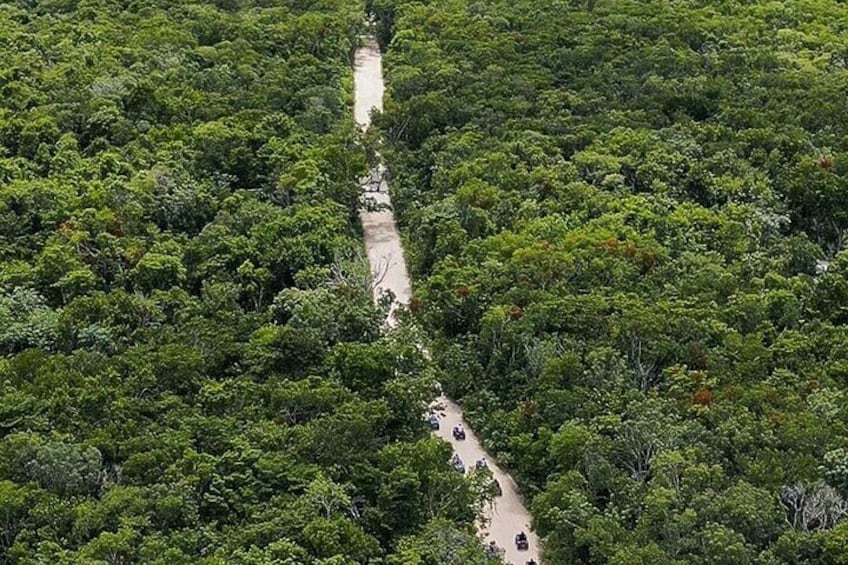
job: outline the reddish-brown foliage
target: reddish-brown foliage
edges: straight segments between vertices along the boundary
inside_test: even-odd
[[[821,168],[828,169],[833,166],[833,158],[830,156],[823,156],[818,159],[818,164]]]
[[[456,291],[459,296],[464,298],[468,296],[470,292],[470,290],[467,286],[463,285],[459,285],[461,286],[457,287]]]
[[[511,320],[517,320],[524,316],[524,311],[521,307],[517,306],[512,306],[509,312],[509,316]]]
[[[651,270],[655,265],[657,261],[657,258],[655,254],[650,252],[644,251],[641,255],[641,259],[643,268],[646,272]]]
[[[712,392],[707,388],[701,388],[693,394],[692,400],[692,404],[704,406],[709,406],[712,401]]]

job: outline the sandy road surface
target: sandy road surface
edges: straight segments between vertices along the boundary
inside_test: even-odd
[[[506,551],[505,558],[507,563],[522,565],[532,558],[539,562],[538,539],[529,529],[530,516],[523,504],[513,480],[494,463],[470,428],[463,422],[461,409],[446,397],[439,397],[434,405],[440,415],[441,425],[436,434],[452,445],[470,470],[478,459],[485,458],[503,491],[485,517],[487,524],[481,524],[480,535],[487,542],[492,539]],[[401,305],[408,304],[411,294],[411,286],[393,213],[388,210],[379,212],[361,212],[361,216],[367,253],[372,272],[379,282],[374,290],[376,299],[384,289],[391,290],[396,297],[387,323],[394,326],[393,312]],[[355,119],[365,130],[370,124],[370,111],[374,108],[381,110],[384,91],[381,54],[375,41],[369,38],[355,54]],[[390,205],[388,185],[383,178],[382,168],[372,172],[371,177],[362,181],[365,192],[377,202]],[[517,551],[513,538],[520,530],[528,534],[530,548],[526,551]],[[453,426],[462,422],[466,430],[466,440],[455,441],[451,433]]]
[[[505,559],[507,563],[524,565],[526,561],[532,558],[539,562],[539,546],[537,537],[530,531],[530,516],[523,503],[513,479],[497,465],[483,448],[479,440],[465,421],[459,406],[442,395],[434,402],[434,409],[440,416],[440,429],[436,432],[438,436],[452,444],[455,451],[465,464],[467,469],[471,469],[477,460],[485,458],[491,471],[501,487],[502,495],[496,498],[493,507],[486,512],[484,517],[489,524],[483,524],[480,532],[486,543],[493,539],[502,548],[506,550]],[[529,549],[525,551],[518,551],[514,543],[514,535],[522,530],[528,535]],[[452,436],[453,427],[461,422],[466,432],[466,439],[457,441]]]
[[[396,297],[387,321],[390,326],[395,325],[394,313],[399,306],[408,304],[411,296],[411,287],[401,244],[393,213],[390,209],[385,211],[360,213],[364,233],[365,245],[372,273],[378,282],[374,289],[375,300],[385,290],[391,290]],[[381,111],[384,90],[381,54],[373,38],[355,53],[355,104],[354,108],[356,121],[365,129],[370,125],[370,112],[374,107]],[[370,178],[361,180],[367,196],[379,204],[391,205],[387,183],[383,178],[383,167],[371,172]]]

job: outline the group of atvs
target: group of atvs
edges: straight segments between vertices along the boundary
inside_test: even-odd
[[[516,548],[521,551],[529,550],[529,542],[526,534],[523,531],[516,534],[515,539]],[[487,551],[491,557],[498,557],[504,552],[493,539],[487,547]],[[538,565],[536,561],[532,559],[526,561],[526,565]]]
[[[461,423],[453,427],[452,434],[455,440],[466,440],[466,433]],[[436,413],[431,413],[428,417],[428,425],[432,430],[436,430],[440,429],[440,424],[439,417]]]
[[[450,462],[454,469],[463,474],[467,471],[464,463],[458,454],[455,453]],[[453,437],[457,440],[465,440],[466,434],[462,424],[458,424],[453,428],[452,433]],[[478,470],[488,469],[488,465],[484,457],[475,462],[475,469]],[[494,477],[492,479],[496,487],[498,496],[502,495],[502,491],[500,485]]]
[[[465,474],[466,470],[464,463],[458,454],[455,453],[452,458],[450,462],[454,469],[463,474]],[[484,458],[475,461],[475,469],[477,470],[488,469],[488,464]],[[492,479],[496,481],[497,483],[496,479]]]
[[[515,543],[518,550],[524,551],[529,549],[529,542],[526,533],[522,531],[515,535]],[[459,455],[455,453],[450,462],[454,469],[465,475],[466,470],[465,465]],[[455,426],[452,430],[452,435],[455,440],[466,440],[466,433],[464,428],[461,423]],[[487,552],[494,557],[500,556],[503,551],[494,540],[489,542],[487,548]],[[438,430],[440,427],[439,417],[435,413],[431,413],[428,418],[428,423],[431,429]],[[475,462],[475,469],[478,470],[488,469],[488,464],[484,457]],[[501,496],[502,492],[500,486],[497,480],[493,478],[494,483],[497,488],[497,494]],[[539,565],[535,560],[531,559],[524,565]]]

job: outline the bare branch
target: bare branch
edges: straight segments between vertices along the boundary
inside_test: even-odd
[[[789,513],[787,519],[794,529],[802,531],[824,530],[832,527],[848,514],[848,504],[834,488],[824,483],[808,486],[800,483],[792,486],[784,486],[780,494],[780,501]]]

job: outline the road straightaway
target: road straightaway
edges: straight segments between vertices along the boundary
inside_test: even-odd
[[[468,469],[473,468],[476,461],[485,458],[503,492],[486,512],[479,526],[480,537],[487,543],[493,539],[505,552],[505,562],[515,565],[523,565],[532,558],[540,563],[538,538],[530,531],[530,516],[523,503],[513,479],[496,464],[466,422],[458,405],[443,396],[437,399],[432,407],[440,416],[440,428],[436,434],[451,444]],[[362,211],[360,215],[363,226],[365,245],[370,266],[376,282],[374,290],[375,300],[385,290],[389,290],[396,296],[387,323],[391,326],[395,325],[394,313],[400,306],[408,304],[411,297],[411,286],[405,263],[401,242],[391,207],[389,189],[381,166],[362,182],[369,196],[377,203],[386,205],[388,209],[376,211]],[[373,38],[367,38],[355,54],[355,119],[365,131],[370,125],[370,116],[372,109],[382,110],[384,88],[381,51]],[[518,551],[513,538],[521,530],[528,534],[529,550]],[[460,422],[466,428],[466,439],[457,441],[452,436],[452,428]]]

